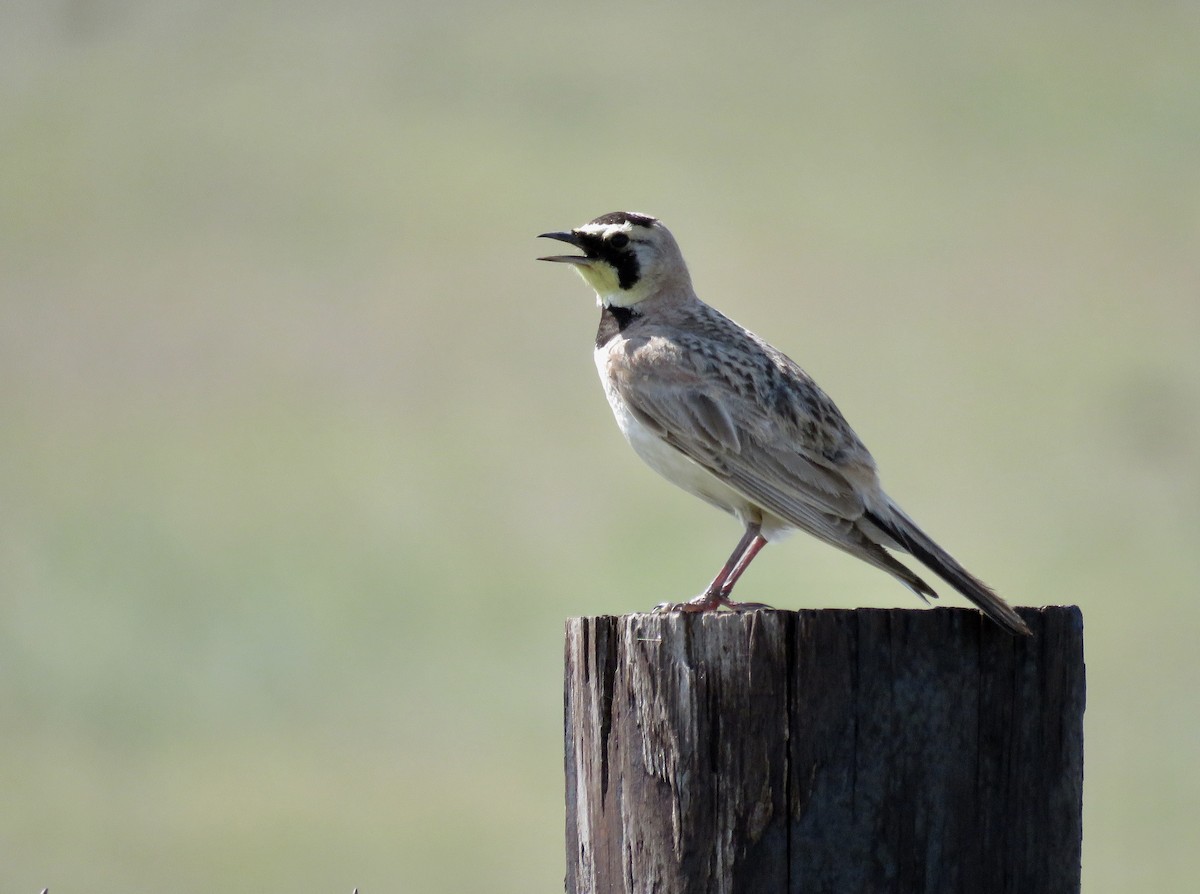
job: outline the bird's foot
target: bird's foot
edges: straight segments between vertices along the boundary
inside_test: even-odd
[[[683,603],[662,602],[652,610],[656,613],[665,613],[678,612],[697,613],[715,611],[727,602],[717,593],[706,592]]]
[[[723,608],[736,612],[771,610],[771,606],[762,603],[750,602],[736,602],[729,599],[727,595],[706,592],[685,602],[679,603],[663,602],[653,608],[653,613],[664,613],[677,612],[698,613],[716,611]]]

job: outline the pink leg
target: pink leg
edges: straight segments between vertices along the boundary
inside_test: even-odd
[[[683,603],[663,603],[655,607],[655,611],[673,611],[696,612],[715,611],[723,606],[736,611],[760,609],[769,607],[758,603],[733,603],[728,597],[733,586],[744,572],[753,558],[767,542],[760,534],[760,524],[750,522],[733,552],[703,594]]]
[[[729,599],[729,595],[737,581],[747,569],[750,563],[767,542],[760,534],[756,534],[753,540],[740,557],[736,565],[730,573],[721,588],[720,595],[723,603],[732,610],[748,610],[766,608],[762,603],[737,603]]]

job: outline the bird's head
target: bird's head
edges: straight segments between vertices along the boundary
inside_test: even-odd
[[[582,251],[583,255],[561,255],[544,257],[539,260],[571,264],[595,291],[601,304],[631,307],[648,298],[667,292],[690,289],[690,277],[678,245],[669,230],[655,218],[634,212],[612,212],[569,231],[544,233],[538,238],[550,238],[569,243]]]

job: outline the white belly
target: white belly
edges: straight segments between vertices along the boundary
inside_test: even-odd
[[[605,367],[607,352],[602,349],[596,351],[595,358],[609,403],[617,423],[632,448],[649,467],[671,483],[717,507],[736,516],[744,524],[752,520],[762,523],[762,534],[769,540],[778,540],[791,531],[791,526],[771,513],[764,511],[747,498],[666,442],[653,431],[636,418],[609,382]]]

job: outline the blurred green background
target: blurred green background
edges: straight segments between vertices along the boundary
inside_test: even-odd
[[[681,241],[701,295],[788,352],[825,384],[877,457],[892,495],[967,564],[1016,604],[1080,603],[1086,617],[1089,682],[1084,878],[1089,893],[1190,889],[1200,808],[1198,655],[1200,550],[1200,15],[1193,4],[828,4],[316,3],[47,0],[4,4],[0,26],[0,891],[123,891],[553,892],[562,889],[561,636],[565,616],[630,612],[699,591],[738,537],[736,525],[646,471],[619,438],[591,365],[595,299],[569,271],[537,264],[538,234],[623,208],[660,215]],[[787,607],[917,604],[885,575],[799,537],[759,558],[741,595]]]

